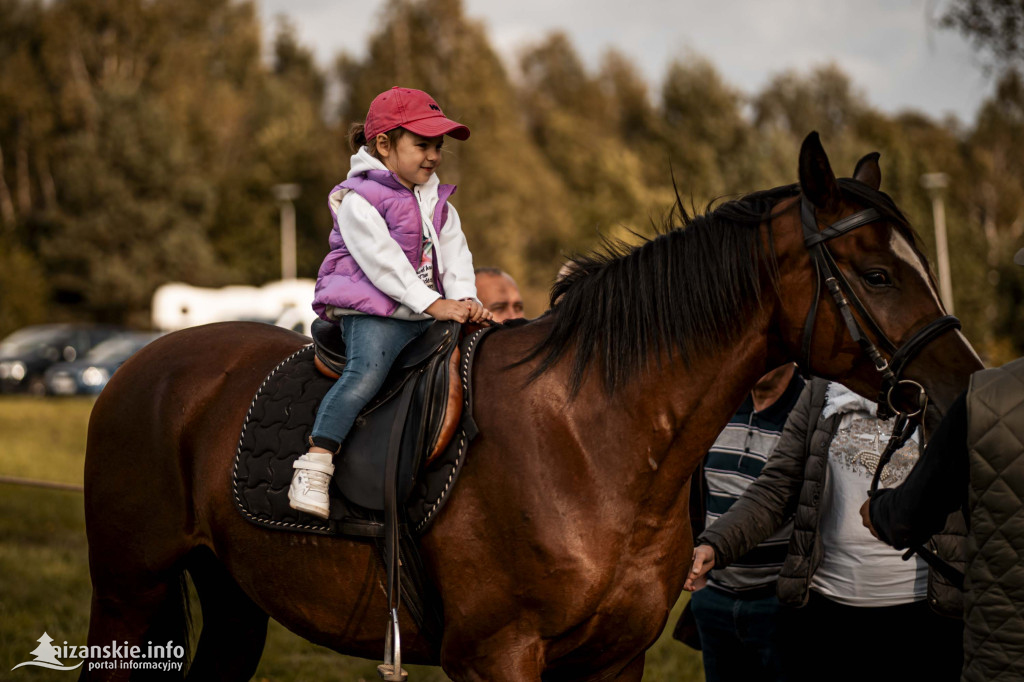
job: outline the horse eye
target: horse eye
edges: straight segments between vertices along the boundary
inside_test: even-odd
[[[888,274],[882,270],[871,270],[863,275],[863,279],[869,286],[878,287],[892,286],[892,281]]]

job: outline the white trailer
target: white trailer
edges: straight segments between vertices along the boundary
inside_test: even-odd
[[[313,279],[291,279],[271,282],[261,287],[234,285],[217,288],[197,287],[182,283],[168,283],[158,288],[153,296],[151,313],[154,330],[171,331],[213,322],[243,320],[259,321],[280,325],[308,335],[310,325],[317,318],[311,307],[315,284]]]

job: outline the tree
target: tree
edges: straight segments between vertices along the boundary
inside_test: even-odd
[[[42,323],[48,319],[50,292],[42,267],[36,257],[28,250],[9,237],[0,237],[0,289],[3,293],[0,297],[0,339],[24,325]]]
[[[1011,255],[1019,248],[1024,231],[1024,80],[1016,70],[1007,70],[998,83],[995,94],[983,104],[978,114],[975,128],[968,139],[969,163],[967,178],[971,178],[969,203],[970,221],[975,228],[976,242],[986,246],[985,252],[979,255],[978,260],[985,265],[980,279],[987,284],[983,289],[984,298],[978,302],[988,324],[990,343],[998,344],[1000,335],[1010,340],[1010,347],[1001,359],[1009,359],[1024,353],[1024,328],[1020,323],[1020,293],[1024,279],[1019,267],[1010,262]]]
[[[1024,65],[1024,3],[1019,0],[953,0],[940,19],[941,26],[958,30],[968,38],[980,52],[988,55],[989,67],[999,69],[1018,68]]]
[[[520,100],[531,136],[554,171],[566,183],[573,222],[572,245],[576,248],[592,245],[600,233],[612,237],[621,226],[630,226],[642,221],[655,193],[648,182],[650,169],[636,147],[625,140],[621,116],[627,115],[617,99],[619,91],[612,87],[602,87],[603,77],[589,75],[565,34],[555,33],[524,52],[519,62],[523,77],[519,88]],[[608,67],[617,70],[618,85],[634,98],[628,106],[642,108],[646,93],[637,92],[635,82],[629,83],[631,65],[612,55]],[[661,163],[661,184],[665,183],[668,166]]]
[[[726,84],[712,64],[705,58],[695,56],[685,61],[674,61],[669,67],[661,88],[661,109],[664,122],[665,148],[669,150],[671,163],[682,194],[693,198],[698,205],[726,194],[754,190],[757,178],[751,172],[750,155],[746,152],[751,140],[751,128],[741,114],[745,99],[738,91]]]
[[[259,22],[252,3],[227,0],[67,0],[51,3],[0,0],[0,57],[7,68],[0,71],[0,234],[22,247],[10,256],[24,272],[48,272],[49,317],[69,316],[147,325],[150,296],[158,285],[172,279],[205,286],[237,281],[254,284],[277,278],[280,271],[276,204],[269,188],[279,182],[298,182],[310,188],[299,202],[301,272],[312,276],[319,264],[325,240],[312,216],[323,226],[322,197],[335,173],[321,149],[335,134],[323,117],[325,78],[285,22],[277,32],[273,65],[263,63]],[[4,304],[5,324],[24,324],[43,287],[19,288]]]

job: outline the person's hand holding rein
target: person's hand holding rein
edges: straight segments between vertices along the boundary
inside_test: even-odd
[[[452,320],[462,323],[470,322],[479,323],[492,320],[493,314],[476,301],[470,299],[458,301],[440,298],[435,301],[424,311],[439,321]]]
[[[707,573],[715,566],[715,551],[710,545],[702,544],[694,548],[692,566],[684,584],[684,589],[690,592],[694,592],[703,588],[707,582]]]

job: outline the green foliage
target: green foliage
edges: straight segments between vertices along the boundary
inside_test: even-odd
[[[6,66],[0,73],[0,151],[5,151],[0,176],[0,214],[6,234],[14,234],[48,276],[50,316],[71,315],[99,320],[144,322],[153,290],[164,282],[176,280],[199,285],[266,282],[279,274],[277,210],[269,187],[280,182],[296,182],[310,188],[297,205],[304,255],[323,243],[313,217],[322,214],[322,195],[334,175],[321,147],[331,133],[322,115],[325,79],[286,23],[279,29],[273,64],[263,64],[259,23],[252,3],[226,0],[69,0],[45,4],[5,1],[11,12],[0,13],[0,34],[10,38],[0,48]],[[37,286],[7,305],[13,326],[30,322],[39,297]],[[301,275],[313,275],[320,261],[311,255],[300,262]]]
[[[725,83],[710,62],[696,56],[685,62],[676,61],[670,65],[661,90],[661,110],[665,125],[665,145],[670,152],[672,164],[681,187],[698,200],[707,201],[726,194],[761,189],[753,186],[747,167],[750,158],[747,147],[753,132],[741,114],[742,96]]]
[[[7,435],[0,463],[0,476],[41,480],[78,486],[82,485],[88,420],[95,399],[91,397],[52,398],[0,396],[0,428]]]
[[[1018,0],[952,0],[939,20],[943,27],[957,29],[973,42],[976,48],[985,54],[990,61],[988,66],[1016,68],[1024,64],[1024,4]]]
[[[0,238],[0,292],[4,292],[0,297],[0,339],[24,325],[46,322],[46,308],[49,298],[49,287],[43,270],[39,262],[31,252],[9,238]]]

